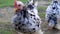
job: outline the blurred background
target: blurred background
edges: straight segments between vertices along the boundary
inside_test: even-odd
[[[0,0],[0,34],[17,34],[13,31],[15,30],[11,27],[11,19],[14,14],[15,11],[14,10],[13,3],[14,5],[14,0]],[[37,0],[39,4],[38,6],[39,14],[40,18],[41,16],[42,22],[42,30],[46,28],[45,15],[45,11],[47,7],[52,1],[53,0]],[[59,30],[58,33],[55,29],[55,31],[46,31],[44,34],[60,34],[59,32],[60,32]],[[18,0],[21,1],[24,3],[28,2],[26,1],[28,0]],[[59,0],[59,1],[60,1],[60,0]],[[56,32],[56,33],[55,33],[55,32]]]

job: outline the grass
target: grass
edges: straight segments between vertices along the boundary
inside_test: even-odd
[[[0,7],[10,6],[13,5],[13,0],[0,0]]]
[[[10,22],[0,22],[0,34],[14,34],[14,29],[11,27]],[[8,25],[8,23],[9,23],[9,24]]]
[[[7,7],[12,6],[13,6],[14,2],[14,0],[0,0],[0,7],[4,7],[9,6]],[[17,1],[23,1],[21,2],[26,3],[27,0],[19,0]],[[52,0],[43,0],[49,2]]]
[[[12,6],[13,6],[14,0],[0,0],[0,7]],[[18,0],[21,1],[25,3],[27,1],[25,0]]]
[[[11,29],[10,31],[5,29],[0,29],[0,34],[13,34],[13,31]]]
[[[39,16],[42,18],[45,18],[45,12],[47,7],[45,6],[39,6],[38,8],[39,12]]]

